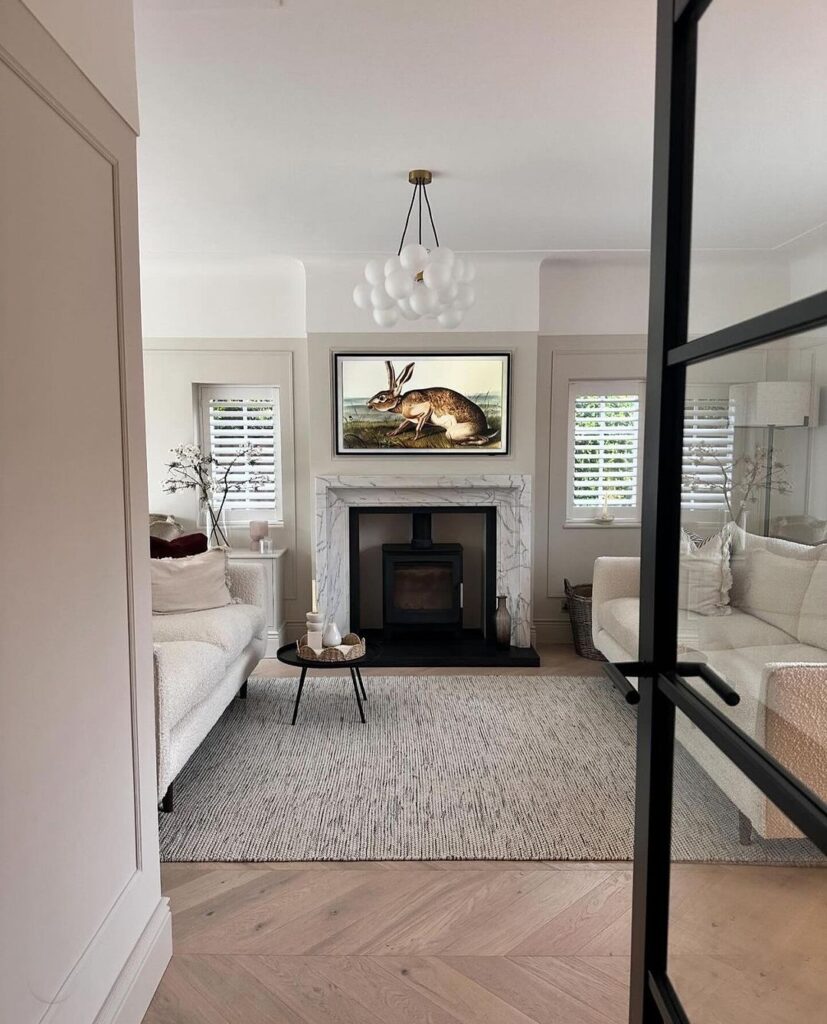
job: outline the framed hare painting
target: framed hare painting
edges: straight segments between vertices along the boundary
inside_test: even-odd
[[[348,353],[334,355],[334,374],[336,455],[417,454],[442,455],[477,453],[481,455],[509,454],[510,353],[381,354]]]

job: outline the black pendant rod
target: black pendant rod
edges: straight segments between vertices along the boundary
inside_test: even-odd
[[[403,230],[397,254],[398,256],[400,254],[404,244],[411,214],[419,186],[415,184],[414,187]]]
[[[422,243],[422,199],[424,195],[428,216],[434,237],[435,245],[440,245],[429,200],[426,187],[423,182],[419,181],[415,183],[404,225],[402,234],[397,252],[399,256],[404,246],[413,207],[418,198],[418,239],[420,246]]]
[[[422,188],[425,198],[426,203],[431,226],[437,248],[439,246],[439,241],[427,193],[427,187],[423,184]]]

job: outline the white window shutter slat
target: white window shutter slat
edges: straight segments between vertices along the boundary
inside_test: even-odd
[[[681,507],[688,510],[714,510],[727,508],[724,493],[724,467],[731,466],[734,455],[734,418],[728,394],[703,396],[688,396],[685,404],[683,441]]]
[[[231,487],[224,507],[230,512],[245,510],[268,514],[281,520],[281,466],[279,389],[275,387],[201,386],[202,420],[204,427],[202,444],[215,458],[218,472],[238,459],[227,477]],[[239,458],[241,451],[251,443],[257,450],[255,462],[251,463]]]
[[[638,504],[638,450],[640,427],[640,394],[597,393],[575,395],[573,406],[573,454],[571,496],[573,509],[599,509],[606,501],[614,508],[636,508]]]

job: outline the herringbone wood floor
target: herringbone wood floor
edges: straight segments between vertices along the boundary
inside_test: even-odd
[[[394,863],[360,864],[211,865],[177,864],[163,866],[164,887],[172,902],[175,953],[144,1024],[588,1024],[621,1023],[626,1019],[631,883],[628,865],[525,863]],[[694,1024],[813,1024],[824,1019],[827,903],[822,870],[744,866],[682,865],[675,869],[672,972]]]
[[[612,1024],[626,1021],[631,889],[629,864],[466,862],[396,862],[343,864],[167,864],[162,869],[163,885],[172,905],[175,954],[143,1024]],[[827,876],[819,869],[744,866],[678,865],[673,876],[671,973],[694,1024],[815,1024],[822,1019],[827,997]],[[563,650],[542,652],[545,672],[594,674],[595,667]]]

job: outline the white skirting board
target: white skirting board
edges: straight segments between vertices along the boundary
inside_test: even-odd
[[[103,1006],[95,1019],[94,1024],[140,1024],[172,956],[172,939],[171,916],[167,897],[162,897],[111,990]]]

